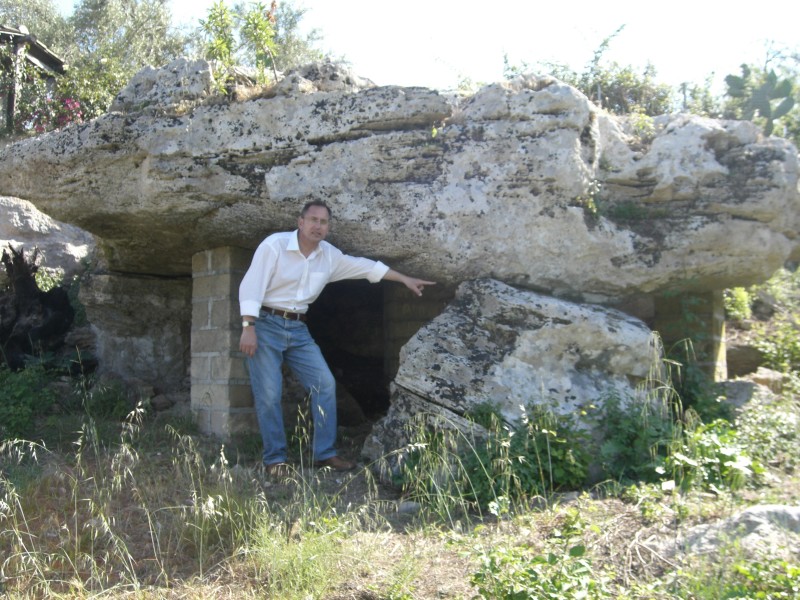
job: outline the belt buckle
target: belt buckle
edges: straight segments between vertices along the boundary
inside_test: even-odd
[[[283,310],[285,311],[282,311],[281,315],[284,319],[291,320],[293,319],[293,313],[288,312],[290,311]]]

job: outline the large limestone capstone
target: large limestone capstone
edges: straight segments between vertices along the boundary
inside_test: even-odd
[[[290,74],[273,88],[227,98],[212,94],[214,83],[207,62],[180,60],[159,70],[145,70],[119,97],[112,112],[90,122],[0,149],[0,192],[30,200],[51,216],[83,227],[100,238],[112,271],[169,276],[188,276],[193,253],[218,246],[254,247],[267,233],[293,227],[298,209],[306,200],[327,199],[336,211],[331,239],[347,252],[379,258],[402,270],[449,284],[486,276],[531,289],[599,302],[665,290],[716,290],[766,279],[796,250],[798,225],[798,151],[783,139],[763,138],[754,124],[677,115],[654,120],[651,135],[630,134],[625,122],[603,113],[575,89],[552,78],[528,76],[487,86],[459,102],[426,88],[377,87],[332,64],[313,65]]]
[[[364,450],[365,456],[377,461],[413,441],[406,426],[420,415],[439,424],[448,423],[459,429],[469,428],[463,417],[478,405],[491,404],[508,424],[518,423],[528,407],[535,405],[558,414],[577,417],[576,425],[589,429],[596,427],[591,418],[608,397],[615,397],[626,404],[632,400],[647,401],[641,387],[648,377],[659,371],[660,346],[657,336],[641,321],[618,311],[597,306],[578,304],[511,287],[495,280],[483,279],[463,283],[444,312],[418,331],[401,351],[401,365],[393,384],[391,403],[387,416],[376,424]]]

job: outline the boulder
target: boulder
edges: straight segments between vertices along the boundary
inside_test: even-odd
[[[733,516],[690,528],[677,539],[666,541],[657,548],[664,556],[671,558],[677,554],[700,554],[709,555],[722,554],[733,547],[753,560],[793,560],[796,556],[796,549],[800,543],[800,507],[774,504],[770,505],[756,505],[743,509]]]
[[[715,290],[764,280],[797,250],[798,212],[798,151],[785,140],[761,137],[754,124],[675,115],[653,120],[650,134],[630,133],[625,121],[606,115],[575,89],[550,77],[526,76],[486,87],[459,101],[424,88],[377,87],[341,67],[322,62],[288,74],[280,83],[242,101],[217,94],[206,62],[185,60],[139,74],[120,95],[111,114],[0,149],[0,191],[30,200],[46,213],[98,235],[113,271],[175,277],[188,276],[193,253],[218,246],[254,247],[270,232],[293,227],[300,204],[321,198],[333,204],[335,221],[330,239],[347,252],[379,258],[402,270],[454,285],[464,280],[488,276],[529,289],[598,303],[666,290]]]
[[[16,250],[32,251],[37,249],[41,258],[41,268],[54,272],[61,272],[66,282],[84,270],[87,262],[91,260],[95,246],[95,240],[91,234],[72,225],[57,221],[37,209],[31,202],[14,197],[0,196],[0,251],[10,246]]]
[[[457,429],[472,428],[463,417],[477,406],[487,403],[496,408],[508,424],[518,424],[524,413],[521,407],[540,406],[557,414],[577,417],[576,425],[586,429],[594,427],[592,416],[608,397],[616,397],[625,404],[635,399],[645,401],[637,386],[659,370],[660,346],[657,338],[643,322],[613,309],[570,302],[515,288],[494,280],[484,279],[462,283],[453,301],[441,315],[422,328],[401,350],[401,365],[393,384],[391,404],[387,415],[376,424],[365,448],[365,455],[374,461],[386,456],[410,443],[406,426],[418,415],[428,415],[438,423],[450,423]]]

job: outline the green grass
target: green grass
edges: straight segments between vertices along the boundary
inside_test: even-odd
[[[115,441],[97,433],[115,428],[111,421],[99,427],[87,418],[74,433],[71,453],[58,431],[59,451],[47,450],[47,445],[7,440],[0,451],[0,546],[2,586],[8,598],[166,597],[169,590],[181,597],[332,598],[350,588],[378,598],[427,598],[446,583],[451,597],[520,598],[636,597],[645,590],[655,598],[679,598],[690,589],[695,598],[721,598],[713,586],[720,571],[696,565],[663,563],[656,577],[634,559],[619,560],[621,549],[606,545],[606,537],[622,536],[624,544],[652,528],[684,528],[699,520],[731,514],[744,503],[740,488],[725,490],[725,480],[715,481],[721,492],[709,497],[705,485],[692,485],[683,490],[662,487],[661,483],[595,486],[566,503],[564,494],[551,488],[526,494],[507,486],[514,461],[508,457],[489,463],[502,483],[494,500],[482,509],[475,496],[463,493],[467,461],[456,444],[415,442],[418,455],[415,476],[422,483],[415,496],[401,496],[376,482],[368,470],[344,476],[299,468],[287,482],[268,481],[253,468],[253,456],[236,463],[221,444],[198,434],[186,421],[162,422],[140,410],[117,429]],[[754,409],[737,423],[738,443],[771,457],[771,478],[750,483],[762,495],[776,476],[785,482],[796,457],[798,427],[784,418],[798,406],[792,396],[770,405],[778,420],[767,419],[767,411]],[[727,562],[726,589],[774,590],[785,582],[794,585],[797,565],[756,558],[738,557]],[[396,505],[414,497],[421,509],[407,516],[396,513]],[[800,501],[800,488],[783,485],[778,491],[785,502]],[[759,433],[768,422],[780,427],[771,437]],[[629,530],[616,533],[622,522]]]

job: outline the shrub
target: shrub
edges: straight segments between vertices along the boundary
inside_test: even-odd
[[[721,567],[718,563],[707,564],[702,562],[680,570],[679,575],[682,587],[687,597],[709,599],[750,599],[787,600],[800,597],[800,566],[780,559],[756,559],[743,557]]]
[[[478,591],[480,597],[493,600],[525,600],[532,598],[549,600],[598,599],[612,597],[607,587],[607,577],[594,571],[580,537],[585,526],[578,509],[568,511],[562,527],[555,531],[544,552],[540,553],[525,545],[510,547],[501,546],[478,552],[479,568],[471,577],[471,581]]]
[[[763,338],[756,340],[756,347],[763,353],[766,366],[785,373],[800,371],[800,333],[796,324],[785,318],[777,320],[777,325],[772,333]]]
[[[746,289],[741,287],[725,290],[723,298],[724,302],[725,311],[728,318],[735,321],[743,321],[751,318],[752,314],[750,295]]]
[[[752,402],[736,417],[737,439],[750,456],[762,464],[768,464],[792,470],[800,460],[797,449],[800,438],[800,418],[795,404],[791,399],[786,398],[772,402],[767,406],[760,402]]]
[[[44,368],[38,365],[30,366],[19,371],[12,371],[5,365],[0,365],[0,439],[24,438],[32,433],[36,417],[45,413],[51,406],[55,398],[54,392],[46,386],[52,381]]]
[[[675,480],[685,491],[695,486],[702,489],[716,491],[724,489],[737,490],[756,480],[764,471],[760,463],[751,457],[744,448],[735,428],[727,420],[719,419],[707,424],[698,422],[696,426],[686,429],[683,442],[670,453],[666,462]]]
[[[704,423],[719,419],[732,420],[732,408],[730,404],[721,401],[720,387],[708,373],[699,365],[690,340],[684,340],[670,350],[668,362],[671,366],[670,385],[679,401],[676,410],[681,411],[692,409]]]
[[[447,516],[452,516],[455,509],[464,510],[475,508],[496,513],[514,503],[556,491],[578,489],[585,483],[588,471],[588,436],[573,426],[571,420],[533,406],[524,413],[518,426],[507,425],[499,418],[497,409],[491,405],[482,405],[467,415],[487,430],[486,435],[473,437],[450,430],[431,433],[424,420],[413,428],[412,442],[404,451],[404,457],[392,481],[404,490],[406,495]]]
[[[485,444],[476,444],[463,458],[464,471],[461,486],[463,495],[484,508],[503,496],[512,501],[519,500],[563,489],[579,489],[585,482],[588,470],[587,435],[577,430],[568,417],[556,415],[537,407],[532,407],[524,414],[520,425],[514,428],[504,425],[498,418],[490,425],[488,438]]]
[[[645,481],[654,482],[660,477],[656,469],[663,464],[666,454],[675,434],[675,428],[668,408],[663,406],[654,407],[647,401],[640,405],[623,407],[619,397],[613,396],[604,399],[601,417],[604,433],[599,450],[600,467],[606,477],[622,483]]]

